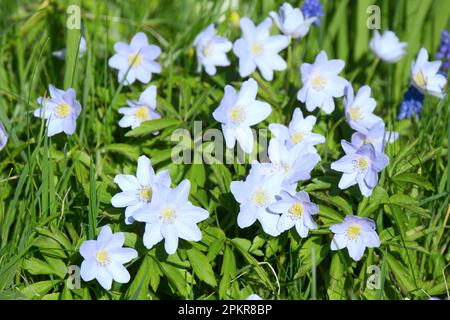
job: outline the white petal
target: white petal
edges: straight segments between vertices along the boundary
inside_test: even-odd
[[[240,211],[238,215],[237,220],[238,225],[240,228],[244,228],[248,227],[254,223],[255,223],[256,219],[256,217],[255,213],[256,209],[251,207],[247,205],[241,205],[240,207]]]
[[[331,245],[331,250],[339,250],[345,248],[347,245],[347,240],[345,234],[335,234],[332,240]]]
[[[154,178],[155,174],[153,169],[151,165],[151,162],[149,158],[145,156],[140,156],[138,159],[137,172],[136,176],[139,183],[143,186],[152,186],[154,182]]]
[[[109,270],[104,267],[100,267],[98,270],[96,277],[96,278],[102,287],[106,290],[110,290],[112,285],[112,282],[113,278]]]
[[[145,227],[145,231],[143,237],[143,242],[147,249],[151,249],[154,245],[160,242],[163,238],[161,231],[160,225],[158,223],[152,224],[147,223]]]
[[[125,283],[129,282],[130,278],[130,275],[126,268],[121,264],[113,261],[107,267],[109,271],[112,275],[114,280],[119,283]]]
[[[178,235],[176,229],[172,226],[170,226],[163,224],[161,230],[161,232],[164,238],[164,245],[165,249],[168,254],[172,254],[175,253],[178,247]]]
[[[87,282],[92,280],[96,277],[98,269],[97,268],[97,264],[96,260],[93,258],[91,259],[87,259],[82,262],[80,270],[80,275],[83,280]]]
[[[94,256],[96,252],[97,248],[97,241],[95,240],[85,240],[81,245],[79,249],[80,254],[83,258],[88,259]]]
[[[136,250],[131,248],[113,248],[109,250],[111,257],[115,262],[120,263],[122,264],[127,263],[136,258],[138,255]]]
[[[122,191],[135,190],[133,191],[139,190],[140,186],[136,178],[137,177],[131,176],[133,175],[118,174],[114,179],[114,181],[119,187]]]
[[[130,206],[135,205],[139,203],[138,195],[137,191],[128,190],[128,191],[121,192],[115,195],[111,198],[111,205],[117,208]]]
[[[202,234],[200,230],[196,224],[192,223],[184,222],[180,219],[175,222],[175,226],[177,231],[178,237],[188,241],[200,241],[202,237]]]

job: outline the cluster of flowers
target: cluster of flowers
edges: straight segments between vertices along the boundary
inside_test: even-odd
[[[232,181],[230,189],[240,206],[237,222],[241,228],[249,227],[258,220],[267,234],[275,236],[295,226],[300,237],[306,237],[311,229],[318,228],[312,217],[318,213],[318,207],[305,191],[297,191],[298,182],[307,180],[320,158],[315,146],[326,141],[323,136],[312,131],[317,118],[311,115],[304,117],[300,109],[296,107],[289,126],[273,123],[268,126],[273,136],[269,144],[269,163],[254,162],[245,181]],[[384,153],[384,145],[397,139],[397,133],[386,131],[382,119],[373,114],[376,103],[368,86],[360,87],[355,97],[352,85],[339,75],[345,65],[344,61],[336,59],[329,60],[325,51],[321,51],[312,64],[306,63],[301,64],[302,88],[298,91],[297,99],[306,105],[309,112],[319,108],[329,115],[335,108],[334,98],[344,97],[346,121],[355,131],[350,142],[341,141],[345,156],[332,164],[332,169],[343,173],[338,186],[343,190],[357,183],[362,194],[369,197],[378,182],[378,173],[387,166],[389,159]],[[191,241],[201,241],[202,234],[197,224],[210,216],[206,209],[194,206],[189,200],[190,180],[184,180],[173,189],[168,170],[155,173],[148,158],[142,155],[138,160],[136,176],[123,174],[117,175],[114,180],[122,191],[111,199],[113,207],[125,208],[125,223],[130,224],[136,221],[145,223],[144,244],[149,249],[164,239],[165,249],[169,255],[177,251],[179,238]],[[287,65],[279,53],[295,39],[305,37],[313,23],[318,23],[323,10],[311,1],[305,1],[302,11],[286,3],[257,26],[246,16],[239,21],[243,36],[232,44],[225,38],[216,35],[215,26],[211,25],[197,36],[194,42],[200,70],[203,66],[209,75],[215,74],[218,66],[231,65],[226,55],[232,48],[239,60],[239,74],[245,78],[258,69],[265,80],[272,81],[274,72],[286,69]],[[268,103],[257,100],[258,84],[251,78],[242,83],[239,93],[230,85],[224,87],[225,94],[212,117],[221,123],[227,147],[232,149],[237,141],[244,152],[251,153],[254,141],[250,127],[266,119],[272,110]],[[86,282],[96,278],[106,290],[111,288],[112,280],[122,283],[128,282],[131,276],[123,265],[138,256],[133,248],[122,248],[125,236],[121,232],[114,234],[109,226],[103,226],[96,240],[86,240],[79,249],[84,260],[81,266],[81,276]],[[118,81],[129,86],[137,80],[149,83],[153,73],[161,73],[161,65],[155,61],[162,51],[158,46],[148,44],[147,36],[139,31],[129,43],[117,42],[114,46],[116,53],[109,60],[109,65],[118,70]],[[39,97],[38,102],[41,107],[34,112],[35,116],[46,120],[46,132],[49,137],[62,132],[71,135],[76,131],[76,121],[82,110],[74,89],[60,90],[49,84],[49,97]],[[361,259],[366,247],[378,247],[380,243],[374,222],[370,219],[351,215],[346,217],[343,222],[329,227],[334,234],[331,250],[347,248],[351,257],[357,261]],[[428,52],[422,48],[411,68],[411,84],[418,92],[442,98],[446,79],[438,71],[442,61],[428,62]],[[156,110],[156,86],[151,85],[144,90],[137,101],[128,100],[128,106],[118,109],[123,115],[118,126],[135,128],[145,121],[162,118]],[[406,44],[400,42],[393,32],[387,31],[382,35],[376,32],[369,46],[378,58],[388,63],[396,63],[405,53]],[[9,138],[0,122],[0,151]],[[269,35],[272,19],[284,35]],[[86,42],[82,37],[79,52],[80,58],[86,50]],[[54,53],[58,58],[65,59],[65,49]]]

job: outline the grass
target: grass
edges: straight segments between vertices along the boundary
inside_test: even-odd
[[[311,62],[322,48],[331,56],[347,62],[343,74],[356,88],[368,83],[377,102],[376,113],[385,120],[389,129],[400,132],[400,139],[386,150],[391,162],[380,176],[380,182],[371,197],[365,199],[355,187],[344,191],[337,189],[338,174],[330,169],[330,163],[341,156],[340,139],[350,139],[352,130],[345,124],[341,100],[333,114],[313,113],[318,119],[316,131],[326,136],[327,142],[317,148],[323,159],[313,172],[313,178],[301,185],[319,205],[318,228],[303,240],[292,230],[274,238],[263,233],[259,225],[240,230],[236,224],[238,206],[229,190],[230,181],[245,178],[249,164],[182,165],[171,162],[170,153],[175,144],[169,137],[175,128],[183,128],[193,133],[195,120],[203,120],[203,127],[220,128],[211,115],[223,96],[223,87],[227,84],[239,85],[241,80],[237,72],[237,59],[230,53],[232,65],[211,76],[196,73],[196,58],[191,46],[196,35],[210,23],[215,22],[219,33],[234,41],[241,35],[231,18],[233,11],[259,22],[280,5],[282,1],[241,1],[235,9],[221,2],[185,0],[181,1],[35,1],[3,0],[0,16],[0,118],[11,137],[7,147],[0,152],[0,299],[242,299],[254,292],[267,299],[427,299],[431,296],[448,296],[450,252],[450,236],[448,230],[450,185],[448,159],[449,99],[425,98],[422,117],[398,121],[396,115],[409,82],[409,68],[420,47],[427,48],[432,58],[438,47],[441,29],[448,28],[450,5],[446,0],[374,1],[381,9],[381,28],[394,30],[401,40],[408,42],[408,54],[394,66],[377,61],[367,46],[372,33],[366,26],[367,8],[373,1],[323,1],[325,14],[320,25],[281,54],[289,60],[290,70],[276,73],[273,82],[267,82],[257,73],[252,75],[260,85],[259,98],[272,104],[273,114],[258,127],[265,129],[270,122],[288,123],[295,107],[305,107],[296,100],[296,93],[301,86],[299,67],[302,62]],[[134,173],[137,159],[141,154],[149,155],[156,170],[169,169],[174,184],[187,177],[192,182],[190,201],[209,210],[210,218],[201,224],[203,239],[197,243],[182,241],[176,254],[167,256],[160,244],[148,251],[142,244],[143,227],[139,224],[124,225],[123,210],[112,208],[110,198],[119,190],[112,180],[117,173]],[[158,109],[169,121],[157,137],[145,130],[130,135],[127,129],[118,128],[118,108],[126,104],[126,98],[136,99],[147,86],[139,83],[126,87],[117,83],[117,73],[108,67],[107,60],[113,53],[114,41],[128,41],[138,31],[146,32],[150,42],[161,46],[162,73],[151,79],[158,88]],[[132,276],[129,284],[114,283],[112,291],[105,291],[94,281],[82,283],[80,289],[69,289],[67,267],[82,263],[77,249],[84,240],[95,238],[99,227],[110,224],[114,231],[126,231],[126,245],[137,249],[140,257],[127,266]],[[33,116],[37,98],[47,92],[49,83],[61,88],[73,87],[83,108],[73,137],[60,134],[51,138],[46,137],[44,123]],[[374,219],[382,242],[381,248],[370,249],[359,263],[350,260],[346,251],[330,252],[331,235],[327,226],[341,221],[346,214],[356,214]],[[85,57],[77,59],[80,30],[67,30],[66,24],[68,4],[80,4],[83,27],[88,45]],[[373,279],[367,268],[373,264],[379,268],[378,287],[371,289],[365,284]],[[66,62],[51,57],[51,51],[68,48]]]

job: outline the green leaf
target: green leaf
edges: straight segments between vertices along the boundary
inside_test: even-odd
[[[384,256],[398,283],[403,290],[407,293],[412,291],[416,289],[412,276],[411,276],[406,268],[395,258],[391,255],[385,252]]]
[[[42,299],[42,297],[46,294],[58,283],[57,281],[47,280],[48,281],[43,281],[34,283],[22,289],[22,293],[29,299]]]
[[[396,205],[407,209],[411,211],[426,217],[430,217],[430,213],[429,210],[421,208],[418,201],[410,196],[403,194],[396,194],[390,197],[390,204]]]
[[[434,188],[432,184],[423,176],[419,174],[415,173],[402,173],[397,175],[392,178],[395,182],[403,182],[412,183],[422,187],[427,190],[434,191]]]
[[[152,258],[147,254],[143,259],[141,264],[130,286],[125,295],[127,299],[132,300],[136,300],[140,299],[143,300],[147,298],[148,289],[150,281],[151,276],[155,274],[159,274],[158,270],[151,269],[151,262]]]
[[[160,130],[170,127],[179,125],[179,120],[168,118],[161,118],[163,119],[159,119],[142,122],[141,125],[132,130],[127,132],[125,135],[127,137],[140,137],[152,134]]]
[[[112,144],[105,146],[105,150],[109,152],[119,153],[120,154],[124,155],[133,160],[136,160],[140,155],[140,150],[139,146],[127,144],[123,144],[119,143],[117,144]]]
[[[192,247],[186,251],[187,254],[195,275],[201,280],[215,288],[217,284],[216,280],[214,276],[214,273],[209,260],[203,253],[194,247]]]
[[[222,299],[226,297],[226,293],[228,289],[229,289],[231,285],[231,281],[236,277],[236,261],[234,253],[228,245],[225,249],[221,270],[221,275],[222,277],[219,284],[219,299]]]
[[[345,290],[344,285],[345,285],[344,268],[342,261],[340,261],[340,255],[336,253],[333,256],[330,269],[330,282],[329,286],[327,290],[328,295],[331,300],[342,300],[346,298]]]

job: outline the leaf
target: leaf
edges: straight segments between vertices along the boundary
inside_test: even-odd
[[[328,295],[331,300],[342,300],[346,298],[345,290],[344,285],[345,285],[344,268],[342,261],[340,261],[340,255],[336,253],[333,256],[330,269],[330,282],[329,286],[327,290]]]
[[[407,209],[413,212],[417,213],[426,217],[430,217],[430,213],[429,210],[424,209],[420,207],[419,202],[415,199],[407,195],[403,194],[396,194],[390,197],[390,204],[396,205]]]
[[[160,268],[163,273],[167,278],[169,282],[176,291],[176,293],[186,299],[188,295],[187,287],[188,283],[187,282],[187,271],[183,268],[179,268],[169,263],[164,262],[160,262]]]
[[[40,299],[52,289],[52,288],[59,282],[50,280],[46,280],[46,281],[37,282],[30,285],[22,289],[22,293],[29,299]]]
[[[119,153],[126,156],[131,159],[133,160],[137,160],[137,159],[140,155],[140,151],[139,146],[132,145],[128,144],[123,144],[119,143],[117,144],[112,144],[105,146],[105,150],[111,152]]]
[[[130,286],[125,295],[127,299],[131,300],[135,300],[140,299],[142,300],[147,298],[148,288],[150,283],[150,279],[153,273],[154,274],[160,273],[156,270],[152,270],[151,266],[151,262],[152,258],[147,254],[143,259],[141,264]]]
[[[329,245],[322,245],[320,237],[313,236],[307,239],[300,249],[299,256],[300,254],[301,265],[299,270],[293,279],[296,279],[305,275],[312,270],[313,265],[312,256],[312,251],[314,250],[315,259],[314,264],[317,267],[327,255],[329,251]]]
[[[219,299],[223,299],[226,295],[228,288],[230,288],[231,282],[236,276],[236,261],[234,253],[228,245],[225,249],[221,270],[221,275],[222,277],[219,284]]]
[[[192,247],[186,251],[187,254],[195,275],[201,280],[215,288],[217,284],[216,280],[214,276],[214,273],[209,260],[203,253],[194,247]]]
[[[140,126],[139,126],[132,130],[127,132],[125,135],[127,137],[140,137],[148,135],[153,134],[153,133],[166,128],[174,126],[179,125],[179,120],[168,118],[161,118],[163,119],[159,119],[142,122]]]
[[[408,272],[408,270],[395,258],[391,255],[385,252],[384,256],[398,283],[403,290],[408,293],[416,289],[416,287],[412,278]]]
[[[249,240],[240,238],[234,238],[230,242],[239,252],[244,258],[255,270],[261,280],[273,291],[274,288],[267,273],[261,266],[258,262],[248,251],[251,246],[251,242]]]
[[[402,173],[397,175],[392,178],[395,182],[403,182],[412,183],[422,187],[427,190],[431,191],[435,191],[433,186],[426,178],[419,174],[415,173]]]

